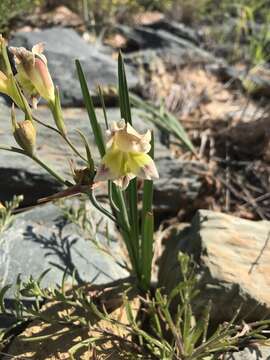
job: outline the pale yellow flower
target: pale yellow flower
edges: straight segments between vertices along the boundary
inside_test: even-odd
[[[10,50],[14,55],[16,64],[17,72],[16,77],[26,96],[30,97],[33,102],[33,104],[35,107],[39,96],[43,97],[46,101],[54,103],[55,99],[55,90],[54,86],[47,64],[47,60],[43,53],[44,49],[44,45],[41,43],[34,45],[31,52],[23,47],[15,48],[17,47],[11,47]]]
[[[130,180],[136,177],[151,180],[159,177],[155,164],[152,158],[147,154],[151,148],[151,133],[149,130],[144,134],[140,134],[128,123],[120,122],[118,123],[113,123],[112,129],[109,133],[109,138],[107,144],[107,150],[105,155],[95,177],[95,181],[113,180],[114,183],[123,189],[127,188]]]

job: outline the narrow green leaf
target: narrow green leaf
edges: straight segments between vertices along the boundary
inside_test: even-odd
[[[141,259],[142,271],[143,285],[147,288],[145,289],[149,289],[151,280],[151,270],[153,254],[153,242],[154,222],[154,218],[152,213],[148,212],[145,216],[144,221],[144,226],[142,240],[142,254]]]
[[[132,123],[131,113],[130,108],[129,96],[127,83],[124,65],[123,58],[121,52],[119,52],[118,59],[118,74],[119,90],[118,88],[119,94],[120,110],[121,114],[121,118],[122,118],[127,122]]]
[[[75,60],[78,75],[84,100],[85,105],[88,112],[88,114],[93,132],[98,149],[101,156],[102,157],[104,156],[106,151],[103,137],[101,129],[97,119],[93,102],[91,97],[89,91],[85,77],[80,63],[79,60]]]
[[[128,321],[128,322],[131,326],[135,326],[136,328],[136,324],[133,314],[130,304],[129,300],[126,294],[123,297],[123,301],[125,308],[126,313]]]
[[[142,227],[144,227],[144,219],[147,212],[151,212],[152,211],[153,195],[153,181],[151,180],[146,180],[144,181],[143,194],[143,198],[142,217]],[[152,131],[151,144],[151,149],[149,153],[153,160],[154,158],[154,138],[153,133]]]
[[[92,157],[91,153],[90,146],[84,134],[79,130],[77,130],[78,133],[81,137],[83,141],[85,147],[88,163],[88,168],[92,171],[94,172],[95,167],[93,158]]]
[[[13,285],[7,285],[3,287],[0,291],[0,305],[1,313],[6,313],[6,310],[4,302],[4,298],[6,293],[12,286]]]
[[[130,247],[133,249],[133,256],[135,261],[136,267],[135,272],[140,271],[139,262],[139,229],[138,206],[137,181],[136,177],[130,183],[126,192],[128,204],[127,205],[130,227],[130,238],[129,238],[132,243]],[[121,117],[128,123],[132,124],[131,112],[129,99],[129,95],[126,77],[124,64],[121,52],[120,51],[118,58],[118,86],[119,98]],[[137,273],[138,278],[140,273]]]
[[[109,129],[109,126],[107,116],[105,104],[102,88],[99,85],[98,87],[99,97],[100,99],[103,111],[104,118],[106,126],[106,129]]]
[[[47,274],[48,273],[50,273],[48,272],[52,270],[49,268],[47,269],[41,273],[42,274],[38,277],[37,282],[39,285],[41,282]]]
[[[163,107],[160,109],[149,103],[143,100],[135,94],[129,94],[130,101],[133,106],[143,111],[144,116],[147,120],[152,122],[164,131],[175,136],[188,150],[196,154],[195,148],[190,140],[188,135],[178,119],[172,114]]]
[[[145,180],[143,188],[143,194],[142,217],[142,238],[141,243],[142,250],[140,263],[142,268],[142,272],[147,279],[149,279],[149,275],[150,274],[146,275],[147,271],[151,271],[152,257],[152,253],[150,253],[151,259],[148,259],[146,264],[145,261],[145,257],[147,257],[149,253],[148,249],[153,247],[153,232],[150,238],[148,232],[147,234],[148,229],[146,229],[146,221],[148,214],[152,212],[153,194],[153,180]],[[154,159],[154,137],[152,132],[151,143],[151,149],[149,155]],[[150,284],[150,280],[146,280]],[[150,244],[147,243],[150,241]]]

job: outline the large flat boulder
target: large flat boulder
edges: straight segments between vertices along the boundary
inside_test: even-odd
[[[88,43],[73,30],[69,28],[53,27],[53,28],[30,32],[20,32],[16,33],[10,42],[10,46],[22,46],[31,49],[33,45],[39,42],[45,43],[45,54],[48,60],[50,72],[55,84],[59,86],[62,99],[63,106],[83,106],[83,101],[80,86],[76,71],[75,62],[75,58],[80,60],[91,91],[93,93],[95,102],[98,102],[98,96],[95,96],[96,92],[96,85],[99,84],[106,88],[117,85],[117,63],[113,58],[111,49],[102,45],[97,45]],[[128,65],[126,67],[128,85],[133,89],[137,84],[137,78]],[[107,95],[106,98],[111,103],[116,101],[115,97]]]
[[[198,315],[206,305],[208,301],[212,300],[212,318],[215,323],[220,323],[233,317],[240,306],[242,307],[239,319],[252,320],[258,320],[268,315],[270,308],[270,269],[269,264],[270,248],[269,243],[270,221],[252,221],[239,218],[229,215],[206,210],[199,210],[190,225],[183,226],[183,224],[173,225],[162,232],[159,238],[159,248],[160,254],[158,262],[159,268],[158,282],[160,286],[166,286],[168,291],[174,287],[179,279],[179,265],[177,259],[179,251],[186,252],[193,256],[198,265],[198,284],[201,291],[194,304]]]
[[[19,273],[24,281],[32,275],[36,279],[45,269],[51,269],[42,282],[45,287],[60,284],[65,270],[69,278],[74,275],[79,284],[84,282],[105,283],[126,277],[128,273],[108,254],[98,249],[92,240],[96,241],[110,252],[121,264],[121,249],[118,236],[113,223],[93,207],[86,199],[87,203],[86,210],[92,228],[85,231],[67,220],[59,206],[48,204],[17,215],[11,227],[5,232],[1,234],[0,261],[0,288],[8,284],[15,284]],[[79,206],[78,201],[70,201],[66,206],[66,211],[69,206]],[[9,293],[13,298],[14,288]]]

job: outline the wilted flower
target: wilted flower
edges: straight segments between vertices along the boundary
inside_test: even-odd
[[[112,129],[109,133],[109,139],[107,145],[107,150],[105,155],[95,177],[95,181],[113,180],[114,183],[124,190],[127,187],[131,179],[138,177],[148,180],[158,178],[158,173],[154,162],[151,157],[147,154],[151,148],[151,132],[148,130],[145,134],[141,135],[128,123],[118,122],[120,123],[113,123]]]
[[[55,91],[53,82],[47,66],[47,60],[43,53],[44,49],[44,45],[41,43],[34,45],[31,52],[23,47],[15,48],[17,47],[11,47],[10,50],[14,55],[16,64],[17,71],[16,78],[27,96],[30,97],[33,102],[33,105],[36,106],[39,96],[43,97],[46,101],[54,103],[55,101]]]
[[[4,38],[3,38],[0,33],[0,93],[3,93],[7,95],[12,98],[12,99],[20,108],[24,108],[24,104],[23,99],[19,91],[13,75],[9,57],[9,54],[6,47],[6,42]]]
[[[79,169],[72,169],[73,174],[73,178],[76,184],[81,185],[91,186],[93,183],[93,181],[95,173],[90,169],[87,167]]]
[[[20,122],[16,122],[14,108],[12,110],[12,118],[13,134],[15,139],[17,143],[28,155],[32,156],[34,152],[35,148],[36,140],[36,131],[34,126],[30,120],[25,120]]]

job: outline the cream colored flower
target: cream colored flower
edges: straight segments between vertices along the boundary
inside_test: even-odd
[[[95,177],[95,181],[113,180],[114,183],[123,189],[127,188],[130,180],[136,177],[151,180],[159,177],[155,164],[152,158],[147,154],[151,148],[151,133],[149,130],[143,135],[139,134],[129,123],[120,122],[118,123],[113,123],[112,129],[109,133],[109,138],[107,144],[107,150],[105,155]]]
[[[17,72],[16,77],[26,96],[30,97],[33,102],[34,107],[35,106],[39,97],[40,96],[49,102],[54,103],[55,99],[55,91],[53,82],[47,66],[47,60],[43,53],[44,49],[44,45],[41,43],[34,45],[31,52],[23,47],[15,48],[17,47],[11,47],[10,50],[14,55],[16,64]]]

